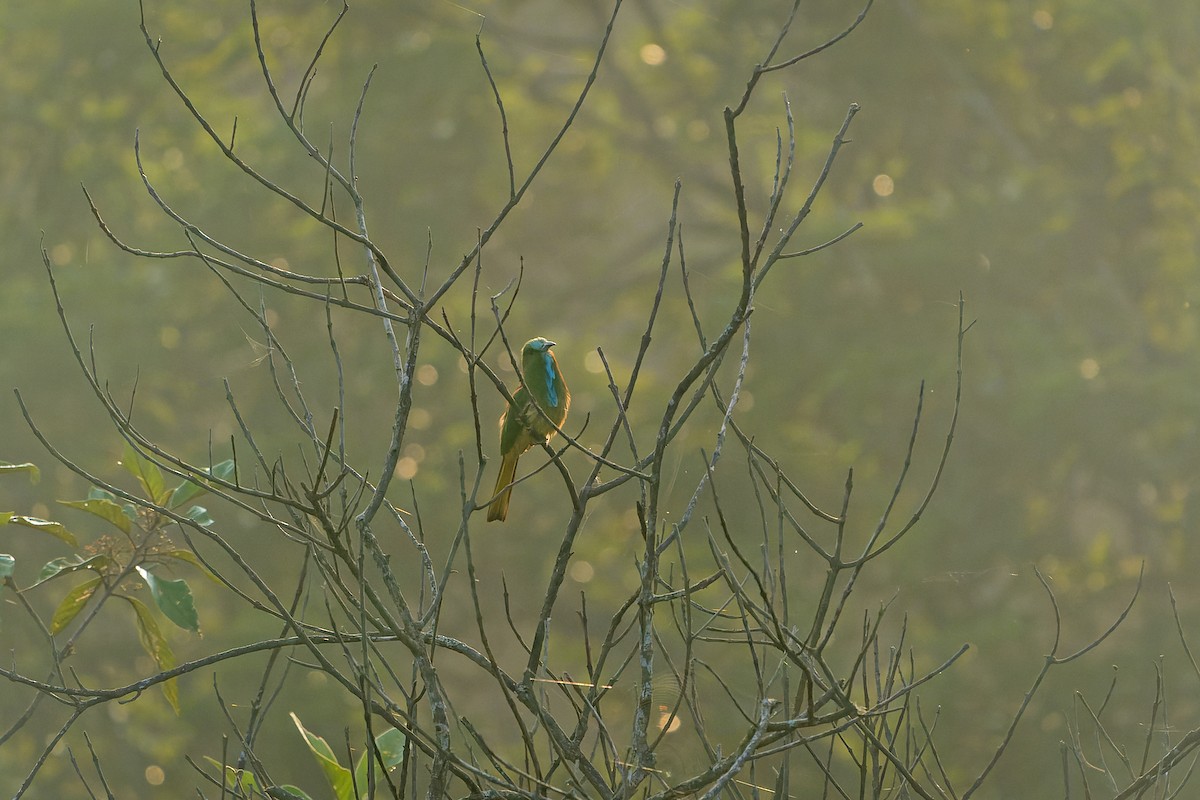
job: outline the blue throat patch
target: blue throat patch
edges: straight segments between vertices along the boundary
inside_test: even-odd
[[[549,402],[552,407],[557,407],[559,403],[558,396],[555,387],[555,381],[556,375],[554,359],[548,350],[544,350],[542,354],[546,375],[546,380],[547,394]]]

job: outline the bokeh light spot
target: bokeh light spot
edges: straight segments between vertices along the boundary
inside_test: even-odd
[[[49,251],[49,253],[52,263],[57,266],[62,266],[70,262],[74,254],[74,248],[67,242],[55,244]]]
[[[432,416],[429,411],[423,408],[414,408],[410,411],[409,418],[409,425],[416,430],[423,430],[428,429],[432,421]]]
[[[603,361],[597,350],[590,350],[584,357],[584,367],[589,373],[596,374],[604,373]]]
[[[591,581],[594,576],[594,568],[588,561],[576,559],[572,562],[569,571],[570,577],[578,583],[587,583]]]
[[[653,43],[648,43],[641,48],[639,55],[644,63],[651,66],[658,66],[665,62],[666,58],[666,52],[660,45]]]
[[[159,765],[148,765],[144,772],[144,776],[147,783],[153,786],[159,786],[163,784],[165,780],[165,772]]]
[[[170,147],[163,152],[162,159],[162,166],[169,171],[175,171],[183,167],[185,160],[182,150],[176,147]]]
[[[181,333],[179,329],[173,326],[167,325],[160,328],[160,343],[164,349],[173,349],[177,347],[181,340]]]
[[[431,364],[423,364],[417,368],[416,375],[416,379],[421,385],[428,386],[434,385],[438,379],[438,370]]]
[[[402,480],[410,480],[417,474],[419,467],[417,460],[411,456],[404,456],[398,460],[394,473],[396,477]]]
[[[694,142],[700,142],[706,140],[710,134],[710,127],[706,121],[700,119],[696,119],[689,122],[686,129],[688,138]]]

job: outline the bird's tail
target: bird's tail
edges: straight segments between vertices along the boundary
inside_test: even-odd
[[[487,521],[504,521],[507,515],[512,489],[512,483],[515,478],[516,469],[519,456],[515,453],[504,454],[494,490],[495,498],[491,501],[487,517]]]

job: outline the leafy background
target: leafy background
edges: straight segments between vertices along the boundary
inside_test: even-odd
[[[751,205],[764,207],[786,98],[795,114],[800,175],[813,176],[850,101],[864,107],[801,240],[816,245],[862,220],[864,228],[839,246],[788,264],[789,275],[755,303],[755,358],[742,419],[819,502],[834,504],[852,465],[865,529],[899,465],[921,378],[927,380],[927,434],[917,468],[931,464],[952,399],[955,302],[961,290],[977,323],[967,340],[963,417],[946,481],[919,531],[877,568],[860,606],[889,600],[909,617],[910,642],[927,667],[968,641],[970,656],[922,695],[952,746],[955,775],[983,765],[1049,647],[1051,614],[1032,569],[1049,577],[1063,606],[1068,638],[1083,642],[1104,628],[1128,598],[1144,563],[1144,593],[1124,629],[1090,658],[1055,675],[1037,700],[988,796],[1039,796],[1058,781],[1057,742],[1067,737],[1077,689],[1096,701],[1119,674],[1112,715],[1137,747],[1154,694],[1155,669],[1167,675],[1172,724],[1193,727],[1200,718],[1172,619],[1168,583],[1189,631],[1200,621],[1197,578],[1198,250],[1200,179],[1200,9],[1194,2],[893,0],[879,3],[855,34],[818,58],[769,77],[741,131]],[[120,445],[72,363],[49,293],[38,244],[51,256],[77,337],[93,336],[99,370],[119,398],[136,390],[136,419],[167,446],[202,461],[210,446],[224,459],[232,428],[222,377],[273,448],[285,451],[291,434],[275,409],[254,329],[211,275],[174,261],[139,262],[115,250],[96,228],[78,185],[85,183],[117,234],[138,247],[176,249],[185,243],[142,191],[131,153],[136,128],[148,175],[178,212],[240,249],[311,272],[334,274],[329,237],[241,177],[190,122],[145,50],[135,3],[56,2],[0,5],[0,275],[0,385],[20,388],[36,422],[62,450],[96,473],[120,481]],[[680,220],[700,314],[715,313],[737,279],[737,244],[721,120],[787,12],[782,3],[644,1],[626,7],[591,102],[534,189],[484,254],[483,292],[498,292],[525,266],[525,281],[509,330],[554,338],[580,413],[605,407],[607,390],[593,351],[601,346],[618,371],[629,368],[661,252],[674,178],[683,180]],[[373,236],[409,276],[419,272],[431,242],[433,276],[457,262],[508,195],[497,115],[473,42],[477,31],[505,98],[518,170],[540,154],[580,87],[609,9],[599,2],[356,3],[325,55],[305,117],[310,131],[329,130],[340,147],[366,71],[378,64],[360,135],[360,171]],[[244,6],[165,2],[147,8],[148,24],[177,76],[220,131],[238,119],[239,152],[273,178],[315,197],[322,174],[291,147],[262,87]],[[111,779],[128,796],[180,796],[196,783],[181,754],[220,751],[212,679],[235,696],[253,664],[198,675],[181,684],[182,718],[150,695],[90,722]],[[458,450],[471,450],[473,430],[459,365],[431,344],[398,502],[420,502],[430,531],[455,516]],[[390,421],[389,358],[376,325],[339,316],[338,343],[346,362],[350,451],[366,464],[378,463]],[[8,392],[0,400],[0,460],[42,464],[43,483],[3,482],[0,506],[73,521],[53,500],[83,498],[87,486],[39,448]],[[268,51],[285,94],[292,92],[335,6],[302,1],[261,7]],[[321,309],[287,297],[264,300],[320,411],[336,401]],[[488,591],[499,597],[499,577],[540,573],[553,546],[534,482],[521,486],[522,525],[487,532]],[[596,519],[579,555],[594,571],[572,574],[599,609],[624,594],[637,533],[627,512]],[[125,620],[112,620],[79,643],[91,685],[124,683],[151,670]],[[270,632],[210,586],[196,586],[205,639],[174,638],[180,660]],[[321,676],[312,673],[280,701],[332,741],[354,709],[320,703]],[[827,0],[805,4],[787,46],[798,53],[840,31],[859,10]],[[685,304],[670,302],[648,376],[662,376],[695,346]],[[17,554],[20,584],[62,549],[29,532],[5,530],[2,550]],[[271,537],[227,512],[224,533],[281,579],[294,564],[270,557]],[[46,722],[0,747],[0,775],[19,776],[55,726]],[[0,640],[17,653],[36,639],[13,606],[4,606]],[[63,756],[41,778],[61,797],[80,795]],[[290,719],[278,714],[278,753],[302,752]],[[313,766],[296,759],[289,781],[320,780]],[[468,297],[451,294],[446,312],[464,324]],[[517,611],[536,602],[536,580],[513,596]],[[25,701],[2,692],[0,717],[13,718]],[[680,497],[700,463],[680,461]],[[148,765],[164,770],[165,784],[147,786]]]

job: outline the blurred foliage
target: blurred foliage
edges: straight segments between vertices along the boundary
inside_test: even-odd
[[[836,503],[847,467],[855,467],[862,507],[886,496],[905,441],[920,378],[927,379],[929,424],[944,420],[951,404],[954,301],[960,288],[979,323],[968,339],[963,420],[944,487],[921,528],[873,579],[880,600],[899,590],[921,656],[933,662],[967,640],[974,655],[931,688],[967,764],[984,762],[1049,644],[1048,609],[1029,568],[1037,564],[1058,588],[1069,628],[1084,640],[1107,624],[1145,562],[1147,592],[1119,637],[1044,693],[992,796],[1027,796],[1054,778],[1070,690],[1103,691],[1110,677],[1097,664],[1123,664],[1117,715],[1135,723],[1150,700],[1149,653],[1179,658],[1162,585],[1171,581],[1185,619],[1200,620],[1197,408],[1200,198],[1200,8],[1193,1],[1012,3],[999,0],[897,0],[879,4],[849,39],[793,70],[774,74],[741,130],[750,204],[766,204],[786,95],[796,119],[800,181],[812,176],[851,100],[865,109],[801,238],[816,245],[862,220],[864,229],[836,247],[790,263],[804,278],[757,300],[755,358],[742,425],[789,454],[784,466],[819,502]],[[220,379],[228,377],[241,411],[278,436],[269,446],[287,449],[285,420],[271,431],[272,392],[254,329],[212,276],[172,261],[140,262],[114,249],[98,230],[77,187],[84,182],[116,234],[137,247],[175,249],[187,244],[142,191],[131,149],[138,128],[147,175],[176,211],[234,247],[317,274],[337,274],[327,235],[231,167],[189,120],[145,49],[135,4],[58,3],[0,5],[0,127],[9,157],[0,161],[4,290],[0,297],[0,384],[20,386],[35,420],[59,447],[103,475],[120,455],[69,358],[37,251],[42,241],[52,257],[77,337],[92,327],[99,370],[117,396],[131,397],[142,425],[176,451],[225,458],[233,425]],[[621,375],[647,309],[647,282],[659,263],[673,179],[683,179],[682,233],[701,319],[736,281],[737,244],[721,119],[787,10],[778,4],[643,2],[626,8],[591,102],[538,183],[485,251],[482,293],[497,293],[526,266],[511,328],[556,339],[581,419],[608,391],[593,351],[600,346]],[[356,4],[327,48],[304,115],[314,141],[342,144],[367,71],[378,62],[360,130],[359,174],[375,238],[407,275],[418,275],[431,242],[432,275],[458,262],[509,195],[497,112],[474,45],[477,31],[505,101],[518,175],[532,165],[557,128],[585,77],[608,9],[600,1],[484,0],[476,3]],[[219,133],[236,134],[240,153],[264,173],[319,204],[322,172],[293,147],[264,92],[243,4],[150,3],[146,20],[167,61]],[[204,747],[221,724],[204,678],[179,687],[187,725],[151,702],[119,707],[110,720],[124,757],[107,759],[113,784],[144,795],[146,764],[162,765],[173,797],[194,783],[179,753]],[[411,495],[434,523],[446,519],[441,499],[457,490],[457,451],[473,447],[464,377],[449,354],[430,346],[410,445]],[[376,325],[334,314],[347,375],[349,447],[366,464],[381,453],[389,423],[390,364]],[[311,1],[261,5],[266,47],[287,102],[337,7]],[[269,295],[263,302],[312,391],[335,403],[323,315],[315,304]],[[47,480],[37,488],[8,480],[3,508],[28,508],[81,493],[77,478],[48,464],[10,396],[0,402],[0,459],[42,464]],[[625,591],[636,528],[629,518],[599,521],[580,555],[591,604],[615,604]],[[551,557],[535,526],[481,543],[487,591],[498,598],[500,574],[539,574]],[[798,53],[843,28],[858,10],[825,0],[806,3],[788,45]],[[222,613],[220,592],[203,585],[206,635],[230,642],[270,634]],[[288,698],[312,726],[338,730],[348,709],[320,707],[308,696]],[[19,775],[38,744],[0,749],[0,775]],[[128,668],[145,673],[134,637],[114,632],[105,646],[130,652]],[[96,665],[93,683],[125,683],[132,675],[107,660]],[[652,352],[644,390],[661,398],[653,367],[679,357],[665,347]],[[515,613],[538,601],[538,581],[512,589]],[[62,797],[79,796],[65,758],[44,773],[62,776]],[[670,327],[691,328],[685,306],[664,307]],[[254,558],[254,525],[228,533]],[[469,297],[451,294],[445,310],[461,323]],[[233,687],[250,666],[223,668],[220,683]],[[21,641],[22,630],[5,615],[4,641]],[[917,456],[927,464],[939,444],[932,435]],[[176,638],[179,659],[202,651]],[[1198,710],[1182,699],[1175,718]],[[64,553],[45,542],[44,561]]]

